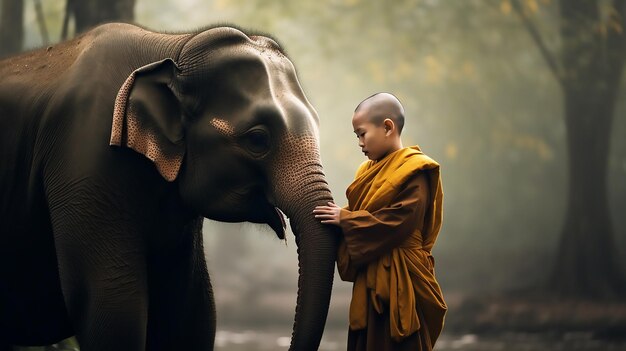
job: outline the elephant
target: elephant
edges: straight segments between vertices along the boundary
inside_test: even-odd
[[[317,350],[325,326],[333,281],[338,233],[314,220],[312,209],[333,199],[321,162],[319,143],[319,116],[303,92],[293,64],[273,38],[229,26],[210,27],[191,33],[161,33],[130,24],[110,23],[96,27],[72,40],[0,60],[0,350],[10,350],[13,345],[45,345],[75,335],[82,351],[117,350],[213,350],[216,325],[215,302],[203,251],[201,230],[204,217],[218,221],[268,224],[280,239],[285,237],[287,216],[297,244],[299,277],[291,350]]]

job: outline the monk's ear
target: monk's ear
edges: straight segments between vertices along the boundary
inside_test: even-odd
[[[385,129],[385,132],[386,136],[390,136],[396,128],[395,124],[392,119],[388,118],[387,118],[383,120],[383,124]]]
[[[185,151],[184,134],[182,122],[182,106],[173,89],[173,83],[178,69],[175,63],[169,58],[161,61],[153,62],[134,71],[126,80],[118,92],[115,103],[110,144],[130,148],[142,154],[152,161],[161,175],[168,181],[173,181],[177,176],[180,169]]]

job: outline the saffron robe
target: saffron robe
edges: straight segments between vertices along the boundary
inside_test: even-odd
[[[343,233],[343,239],[339,248],[337,263],[340,275],[343,280],[354,282],[350,313],[349,350],[431,350],[442,329],[447,308],[434,272],[434,260],[431,253],[441,227],[443,194],[438,163],[422,153],[418,146],[399,149],[378,161],[367,161],[359,167],[354,181],[347,189],[348,206],[341,210],[340,223]]]

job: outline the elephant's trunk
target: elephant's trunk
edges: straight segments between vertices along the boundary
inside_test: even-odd
[[[296,311],[290,350],[317,350],[323,333],[330,301],[339,233],[337,227],[322,224],[314,218],[312,212],[316,205],[324,205],[333,200],[320,163],[317,140],[311,138],[297,143],[300,147],[295,153],[284,159],[292,161],[278,173],[287,172],[277,176],[283,180],[276,190],[278,205],[290,218],[298,249],[299,269],[298,292]]]
[[[298,294],[295,319],[292,339],[291,350],[317,350],[324,328],[330,301],[334,272],[334,265],[336,256],[338,234],[327,225],[323,225],[312,216],[311,212],[316,205],[325,205],[329,201],[333,201],[329,190],[320,195],[317,201],[308,201],[302,214],[293,217],[291,224],[292,229],[296,236],[296,241],[298,248],[299,269]]]

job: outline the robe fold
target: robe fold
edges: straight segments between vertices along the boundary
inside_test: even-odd
[[[443,194],[438,163],[422,153],[418,146],[399,149],[378,161],[367,161],[359,167],[354,181],[347,189],[348,206],[341,210],[340,223],[343,233],[343,239],[339,248],[337,264],[340,275],[343,280],[354,282],[350,313],[349,350],[431,350],[443,327],[444,318],[447,308],[440,288],[435,278],[433,257],[431,252],[442,224],[442,208]]]

